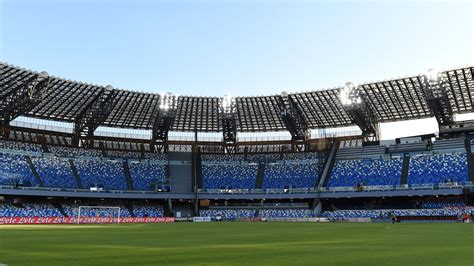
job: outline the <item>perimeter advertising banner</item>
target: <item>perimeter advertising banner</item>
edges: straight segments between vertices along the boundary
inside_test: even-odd
[[[0,224],[77,224],[78,222],[77,217],[0,217]],[[120,223],[165,223],[174,222],[176,218],[170,217],[120,217]],[[116,223],[118,218],[107,217],[80,217],[80,224],[105,223]]]

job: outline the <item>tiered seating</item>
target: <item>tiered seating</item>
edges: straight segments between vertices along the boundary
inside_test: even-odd
[[[281,157],[280,154],[248,154],[246,158],[247,161],[255,162],[264,161],[271,161],[280,160]]]
[[[284,153],[283,156],[283,160],[311,160],[313,161],[318,159],[318,153],[312,152],[306,152],[304,153]]]
[[[117,217],[119,212],[115,209],[103,208],[81,208],[81,216],[86,217]],[[66,215],[70,217],[79,217],[79,204],[63,204],[63,209]],[[100,206],[107,207],[120,207],[120,217],[130,217],[132,216],[129,211],[125,206],[118,204],[110,204],[104,203],[106,204],[100,204]],[[85,204],[81,206],[86,206]]]
[[[125,176],[124,177],[122,162],[112,161],[83,160],[77,160],[76,165],[81,178],[82,184],[84,188],[88,188],[92,186],[103,186],[107,190],[126,190],[127,188]]]
[[[286,163],[284,164],[267,164],[265,168],[263,187],[264,189],[277,188],[313,188],[316,182],[319,175],[318,166],[314,163]]]
[[[209,210],[201,210],[200,212],[200,216],[205,217],[209,217],[216,218],[214,217],[220,216],[224,219],[232,220],[236,219],[253,218],[255,215],[255,210],[251,209],[221,209],[217,210],[215,209],[211,209]]]
[[[60,188],[77,188],[77,184],[74,177],[68,161],[67,159],[58,157],[31,157],[32,161],[39,175],[40,175],[45,187]]]
[[[168,161],[167,155],[162,153],[150,153],[148,152],[143,154],[143,158],[155,161],[166,162]]]
[[[164,209],[162,205],[153,206],[135,205],[133,209],[134,213],[136,217],[164,217]]]
[[[222,164],[203,164],[202,168],[203,186],[206,189],[221,189],[225,188],[240,189],[251,189],[255,188],[257,170],[258,166],[256,165],[245,165],[224,163]]]
[[[465,153],[456,153],[452,154],[438,154],[427,156],[419,156],[411,158],[408,179],[408,184],[435,184],[451,182],[457,182],[461,183],[467,181],[467,157]]]
[[[135,158],[137,159],[142,157],[142,154],[139,152],[124,151],[120,151],[106,150],[106,152],[105,152],[108,157],[115,158]]]
[[[384,219],[390,218],[391,213],[399,217],[413,216],[417,217],[436,216],[457,216],[464,211],[457,209],[410,209],[392,210],[388,209],[386,210],[345,210],[327,211],[323,212],[322,216],[325,217],[336,219],[361,218]]]
[[[306,209],[260,209],[259,211],[259,215],[260,217],[271,218],[307,218],[314,217],[314,214],[312,210]]]
[[[57,146],[49,146],[48,148],[50,153],[52,153],[57,156],[68,157],[101,157],[103,153],[99,150],[90,149],[76,148],[72,148]]]
[[[377,159],[375,160],[371,159],[365,159],[361,160],[348,160],[336,161],[334,165],[331,177],[328,184],[329,187],[354,187],[359,185],[370,186],[392,186],[400,184],[400,179],[402,167],[402,159],[396,159],[387,160]]]
[[[466,206],[466,204],[463,200],[457,199],[441,199],[437,200],[433,199],[434,200],[428,200],[421,202],[420,207],[422,208],[431,209],[435,209],[440,208],[438,209],[445,208],[454,207],[461,208]]]
[[[57,209],[50,205],[45,203],[24,203],[19,207],[13,206],[15,205],[8,203],[0,204],[0,217],[58,217],[63,216]]]
[[[42,152],[43,150],[41,145],[35,144],[18,142],[8,141],[0,141],[0,149],[17,150],[35,152]]]
[[[156,164],[147,162],[129,161],[130,174],[132,179],[133,185],[134,190],[152,190],[152,184],[164,181],[165,177],[165,165],[161,164]]]
[[[0,185],[13,185],[17,184],[27,186],[39,186],[39,185],[32,173],[26,160],[23,155],[18,155],[6,154],[0,153]]]
[[[202,157],[202,161],[209,162],[217,162],[221,163],[225,162],[234,163],[239,161],[243,161],[244,157],[243,155],[239,154],[203,154]]]

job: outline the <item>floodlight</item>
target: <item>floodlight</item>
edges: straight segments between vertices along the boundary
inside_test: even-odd
[[[223,99],[222,97],[221,107],[224,113],[230,113],[232,109],[235,100],[232,96],[228,95],[224,95]]]
[[[440,78],[440,72],[432,68],[428,70],[425,76],[427,77],[428,81],[428,82],[433,83],[438,82]]]
[[[172,93],[160,93],[159,108],[164,111],[166,111],[170,109],[173,105],[175,97]]]

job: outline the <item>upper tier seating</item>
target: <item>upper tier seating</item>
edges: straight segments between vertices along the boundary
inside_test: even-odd
[[[57,156],[68,157],[101,157],[103,156],[101,151],[99,150],[91,149],[75,148],[56,146],[49,146],[48,148],[50,153],[52,153]]]
[[[83,188],[88,188],[94,186],[102,186],[107,190],[126,190],[127,188],[126,180],[124,175],[122,162],[114,161],[81,160],[77,160],[76,165],[82,182]]]
[[[146,162],[133,161],[129,161],[130,174],[132,179],[133,185],[134,190],[153,190],[153,184],[156,184],[165,180],[165,165],[161,164],[157,164]]]
[[[34,165],[43,182],[45,187],[60,188],[77,188],[77,184],[74,177],[67,158],[63,158],[57,157],[32,157],[31,159]]]
[[[202,164],[203,187],[206,189],[219,189],[223,188],[242,189],[251,189],[255,188],[257,170],[258,166],[256,165],[223,164]]]
[[[423,156],[418,156],[410,158],[410,165],[408,177],[408,184],[436,184],[450,182],[457,182],[461,183],[467,181],[467,157],[465,153],[455,153],[453,154],[439,154]]]
[[[38,152],[43,152],[43,149],[41,145],[37,144],[25,143],[21,142],[7,141],[0,141],[0,149],[19,150],[23,151]]]
[[[314,163],[286,163],[284,164],[267,164],[265,168],[263,187],[264,189],[279,188],[312,188],[314,187],[319,175],[318,166]]]
[[[22,155],[18,155],[6,154],[0,153],[0,185],[9,185],[13,186],[17,184],[25,186],[39,186],[39,184],[35,178],[24,156]]]
[[[336,161],[334,165],[331,177],[328,184],[329,187],[354,187],[359,185],[370,186],[390,186],[399,185],[403,161],[399,159],[384,160],[380,159],[364,159],[360,160],[348,160]]]

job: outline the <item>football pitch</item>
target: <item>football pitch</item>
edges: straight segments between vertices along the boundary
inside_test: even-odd
[[[88,225],[28,225],[22,226],[8,225],[0,226],[0,264],[9,265],[188,265],[192,264],[207,265],[474,265],[474,224],[429,224],[345,223],[235,223],[188,223],[154,224]]]

